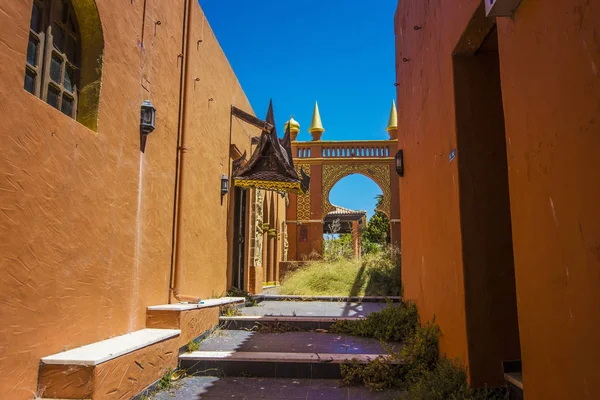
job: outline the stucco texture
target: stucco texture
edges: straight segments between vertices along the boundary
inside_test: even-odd
[[[97,1],[104,41],[98,127],[95,133],[22,89],[32,1],[5,1],[0,4],[0,63],[2,67],[0,107],[4,114],[0,138],[0,322],[0,377],[0,393],[6,398],[17,400],[34,397],[40,357],[144,328],[146,306],[168,302],[171,258],[171,243],[178,121],[181,50],[184,2],[148,1],[144,18],[144,2]],[[185,82],[187,110],[183,124],[186,134],[187,157],[184,164],[182,210],[182,293],[204,297],[222,294],[227,288],[227,195],[221,203],[220,176],[228,173],[230,105],[253,112],[196,1],[191,1],[190,28],[189,79]],[[140,153],[140,103],[149,98],[157,109],[156,130],[148,137],[145,153]],[[233,143],[243,150],[249,148],[250,140],[241,125],[233,123]]]
[[[577,0],[554,2],[524,0],[512,19],[498,20],[501,74],[506,124],[510,191],[520,331],[524,373],[525,396],[529,399],[600,399],[598,360],[600,356],[599,322],[595,317],[600,309],[600,165],[598,154],[600,149],[600,3],[591,1]]]
[[[563,399],[593,399],[600,398],[598,360],[600,353],[596,315],[600,307],[600,211],[600,167],[597,155],[600,150],[600,40],[600,4],[584,0],[560,1],[523,0],[512,18],[497,18],[499,70],[504,121],[517,312],[525,398],[532,400]],[[449,356],[462,358],[468,368],[497,351],[498,356],[519,355],[504,347],[501,328],[489,335],[475,325],[492,325],[503,316],[502,304],[488,304],[490,312],[486,315],[476,296],[511,295],[504,283],[512,279],[505,274],[496,276],[500,281],[488,287],[482,283],[493,278],[496,271],[468,249],[478,242],[482,245],[473,252],[497,251],[494,234],[474,239],[472,228],[481,216],[491,215],[483,206],[470,202],[469,179],[484,176],[471,168],[479,163],[493,171],[477,153],[477,146],[489,142],[490,129],[471,133],[466,147],[458,139],[466,118],[457,105],[468,86],[457,85],[475,79],[476,74],[460,77],[452,53],[481,2],[468,0],[450,2],[399,1],[396,17],[396,36],[399,130],[399,147],[405,150],[405,176],[400,180],[402,231],[403,281],[406,298],[416,299],[423,320],[435,317],[442,330],[441,351]],[[471,97],[471,110],[487,111]],[[489,378],[469,372],[478,385]],[[458,147],[457,159],[449,162],[449,152]],[[491,221],[498,225],[507,220],[492,214]],[[479,78],[482,86],[490,85],[489,74]],[[473,347],[472,340],[486,336],[488,340]],[[475,157],[465,159],[463,151],[475,151]],[[480,317],[474,326],[472,311]],[[471,122],[480,124],[476,113]],[[474,184],[475,191],[486,186]]]
[[[449,162],[450,150],[457,147],[454,117],[454,95],[451,54],[479,1],[463,1],[449,3],[412,1],[400,1],[395,18],[398,115],[398,148],[404,149],[405,176],[400,179],[400,196],[402,275],[405,297],[417,301],[422,321],[435,319],[442,329],[441,352],[468,361],[462,251],[459,208],[459,190],[457,162]],[[422,30],[415,30],[413,26],[422,26]]]

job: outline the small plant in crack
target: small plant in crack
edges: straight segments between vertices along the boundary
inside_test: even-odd
[[[234,304],[227,304],[223,306],[221,306],[220,313],[223,317],[224,316],[230,317],[237,316],[243,315],[242,314],[239,308]]]
[[[199,341],[191,340],[187,345],[187,352],[191,353],[192,352],[198,351],[200,347],[200,343]]]

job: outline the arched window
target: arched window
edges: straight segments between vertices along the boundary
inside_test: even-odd
[[[76,118],[80,69],[81,41],[77,20],[70,0],[34,0],[31,19],[24,87],[28,91],[44,100],[67,115]]]

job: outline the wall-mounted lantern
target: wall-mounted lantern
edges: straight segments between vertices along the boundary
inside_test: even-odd
[[[144,100],[141,105],[141,114],[140,129],[143,135],[147,135],[155,130],[155,126],[156,110],[152,103],[148,100]]]
[[[403,150],[398,150],[398,151],[395,156],[395,166],[397,174],[401,177],[403,176],[404,172],[404,171]]]
[[[229,181],[228,177],[224,174],[222,174],[221,181],[221,195],[224,196],[228,193],[229,189]]]

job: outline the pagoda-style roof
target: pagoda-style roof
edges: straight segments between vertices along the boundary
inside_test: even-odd
[[[364,227],[366,224],[366,211],[362,210],[352,210],[339,206],[333,205],[334,210],[328,213],[324,219],[324,234],[338,233],[342,234],[344,233],[352,233],[352,221],[358,221],[359,227]],[[335,220],[339,220],[340,225],[335,233],[332,224]]]
[[[283,139],[278,139],[272,104],[272,101],[269,106],[265,123],[256,148],[249,160],[245,163],[245,154],[233,163],[233,178],[234,186],[245,188],[253,188],[283,192],[304,193],[308,191],[310,179],[301,168],[300,172],[301,176],[296,172],[293,162],[289,124]],[[267,126],[273,128],[267,130]]]

